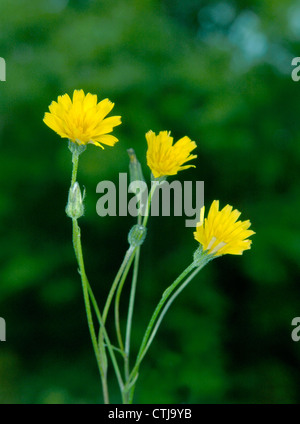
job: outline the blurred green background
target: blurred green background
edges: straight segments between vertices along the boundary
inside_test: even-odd
[[[300,6],[297,0],[278,1],[138,0],[109,1],[83,0],[1,0],[0,56],[7,62],[7,82],[0,82],[0,235],[0,314],[7,322],[7,342],[0,342],[0,403],[102,403],[99,381],[86,321],[80,283],[71,243],[71,223],[64,213],[71,172],[71,159],[66,140],[62,140],[41,121],[47,106],[59,95],[79,87],[115,102],[114,114],[122,115],[123,124],[114,131],[120,141],[115,147],[102,150],[91,145],[80,159],[79,182],[87,188],[86,215],[80,221],[87,271],[101,307],[127,246],[127,232],[135,222],[133,218],[99,217],[96,213],[96,184],[102,180],[118,181],[118,173],[128,170],[127,147],[135,148],[147,176],[145,131],[171,130],[176,140],[186,134],[198,143],[197,168],[180,173],[179,180],[205,180],[205,201],[208,206],[213,199],[220,199],[221,207],[228,203],[242,211],[242,218],[251,220],[254,232],[252,249],[241,257],[226,256],[208,265],[177,300],[168,314],[143,365],[137,387],[135,403],[300,403],[300,345],[291,340],[291,320],[300,314],[299,260],[300,246],[299,230],[300,194],[299,180],[300,148],[300,84],[291,80],[291,59],[300,55]],[[185,227],[184,218],[150,218],[148,236],[142,250],[132,342],[135,354],[150,315],[162,292],[189,263],[197,244],[193,238],[193,229]],[[111,371],[111,401],[120,402],[118,391]],[[122,306],[123,318],[127,307],[128,284]],[[108,327],[114,331],[112,318]]]

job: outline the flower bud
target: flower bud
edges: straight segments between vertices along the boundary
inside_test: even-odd
[[[136,224],[131,229],[128,235],[128,241],[130,245],[130,246],[135,247],[141,246],[146,238],[147,228],[142,225]]]
[[[129,167],[130,183],[132,183],[136,181],[140,181],[145,182],[140,162],[137,159],[134,149],[131,148],[127,150],[127,152],[130,160]]]
[[[84,196],[82,198],[80,187],[78,183],[79,182],[75,182],[73,186],[71,187],[69,191],[68,202],[66,208],[66,213],[69,217],[73,219],[77,219],[84,215],[84,206],[83,202]]]

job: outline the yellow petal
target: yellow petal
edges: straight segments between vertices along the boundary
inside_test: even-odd
[[[58,97],[57,102],[53,101],[50,105],[49,110],[44,117],[44,123],[57,133],[63,138],[68,138],[72,141],[81,145],[83,144],[92,143],[103,148],[102,143],[107,145],[112,146],[119,140],[115,137],[107,134],[112,132],[115,126],[121,125],[121,116],[114,116],[104,119],[115,105],[107,99],[102,100],[98,104],[97,95],[89,93],[85,94],[83,90],[74,90],[72,100],[67,93]]]

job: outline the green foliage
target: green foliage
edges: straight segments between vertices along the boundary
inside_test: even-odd
[[[294,18],[300,12],[296,2],[250,0],[246,2],[129,0],[125,1],[2,0],[0,4],[1,27],[0,54],[7,62],[7,82],[0,82],[0,164],[1,180],[0,203],[0,313],[7,321],[7,343],[0,343],[0,403],[100,403],[100,386],[88,333],[79,278],[71,245],[71,225],[65,214],[72,160],[66,143],[43,124],[42,119],[49,103],[59,95],[79,87],[115,102],[115,114],[122,115],[123,125],[115,129],[120,141],[113,149],[102,150],[91,145],[80,159],[79,181],[87,190],[85,217],[81,218],[82,238],[87,270],[96,295],[102,306],[116,270],[112,263],[120,264],[127,245],[127,232],[134,223],[132,218],[99,217],[96,213],[96,184],[102,180],[118,181],[118,173],[128,171],[127,148],[134,147],[147,178],[145,131],[168,129],[177,138],[187,135],[198,143],[198,167],[181,174],[180,179],[205,181],[205,201],[220,199],[221,206],[229,203],[243,212],[242,218],[251,220],[255,234],[252,249],[241,257],[224,257],[209,264],[178,299],[167,316],[144,362],[136,392],[136,402],[247,403],[295,403],[300,401],[300,348],[290,337],[292,319],[300,313],[300,291],[297,283],[300,246],[298,213],[300,209],[299,170],[300,152],[299,85],[290,78],[292,57],[300,55],[300,29]],[[196,245],[190,228],[185,228],[183,218],[150,218],[147,238],[143,246],[133,332],[133,353],[137,350],[150,315],[162,292],[191,261]],[[115,381],[111,386],[113,402],[119,402]],[[124,295],[123,313],[128,309]]]

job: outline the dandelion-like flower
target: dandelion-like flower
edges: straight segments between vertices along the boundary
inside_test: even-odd
[[[67,138],[79,145],[84,145],[91,143],[102,148],[102,144],[113,146],[119,140],[108,133],[112,132],[114,127],[121,124],[121,116],[114,116],[105,118],[115,105],[106,98],[98,103],[97,95],[89,93],[85,94],[83,90],[74,90],[72,101],[68,94],[63,95],[58,97],[57,102],[53,101],[49,107],[50,113],[46,112],[43,120],[45,124],[63,138]]]
[[[189,153],[197,147],[195,142],[190,140],[190,138],[186,136],[178,140],[173,146],[173,137],[170,136],[170,132],[166,131],[161,131],[157,136],[152,130],[145,134],[148,145],[147,158],[147,163],[152,172],[153,176],[157,178],[176,174],[180,171],[192,167],[196,167],[193,165],[188,165],[182,166],[183,164],[192,159],[197,158],[197,155],[192,155]]]
[[[226,254],[241,255],[243,251],[251,248],[251,241],[247,238],[256,233],[249,229],[251,224],[249,220],[245,221],[237,221],[241,213],[237,209],[233,210],[232,206],[227,205],[219,212],[219,201],[214,200],[209,210],[208,217],[204,219],[204,207],[202,208],[200,220],[194,233],[195,239],[202,245],[203,251],[214,256],[220,256]]]

